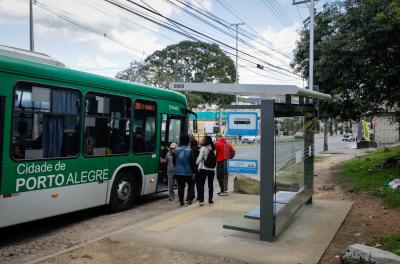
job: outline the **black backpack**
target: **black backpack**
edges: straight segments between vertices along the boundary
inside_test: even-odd
[[[213,149],[209,150],[207,157],[204,162],[204,166],[210,169],[214,169],[216,166],[217,161],[216,156],[213,150],[211,150]]]

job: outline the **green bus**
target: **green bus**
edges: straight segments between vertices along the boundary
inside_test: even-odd
[[[94,75],[65,68],[41,55],[0,52],[0,151],[0,223],[0,227],[7,226],[97,206],[108,205],[115,211],[121,211],[127,209],[137,197],[167,190],[167,182],[164,168],[160,163],[160,155],[164,155],[168,145],[173,142],[177,143],[181,134],[188,133],[189,115],[194,113],[188,110],[186,98],[179,93],[167,90]]]

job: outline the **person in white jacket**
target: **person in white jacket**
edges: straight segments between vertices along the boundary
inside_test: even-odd
[[[215,173],[215,165],[216,161],[215,152],[215,148],[211,136],[205,136],[202,141],[199,155],[196,160],[196,164],[198,167],[198,175],[196,178],[196,182],[198,194],[199,205],[202,206],[204,205],[204,189],[206,179],[208,183],[209,194],[208,201],[210,205],[214,204],[213,199],[213,191],[214,193],[213,185],[213,181]],[[208,160],[207,159],[209,155],[211,155]]]

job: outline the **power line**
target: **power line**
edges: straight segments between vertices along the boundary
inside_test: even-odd
[[[300,11],[297,5],[296,4],[296,8],[301,21],[305,21],[304,20],[303,16],[302,16]]]
[[[282,17],[272,4],[269,4],[271,3],[265,0],[262,0],[262,1],[265,5],[275,16],[281,23],[283,26],[287,26],[288,25],[286,20]]]
[[[248,66],[242,65],[240,65],[240,67],[248,71],[258,75],[269,79],[281,81],[286,82],[293,82],[293,80],[287,79],[282,79],[266,75],[261,73],[251,69],[254,69]],[[253,68],[256,69],[258,68]]]
[[[163,23],[162,23],[155,21],[147,16],[141,14],[129,7],[129,8],[117,2],[109,0],[105,0],[105,1],[126,11],[134,14],[138,16],[154,23],[158,25],[176,33],[184,36],[188,38],[197,41],[201,41],[197,38],[199,37],[204,39],[205,37],[208,38],[208,37],[200,33],[198,35],[194,29],[194,33],[198,36],[196,37],[195,38],[192,34],[188,34],[170,26]],[[293,77],[298,75],[292,73],[289,71],[284,69],[284,72],[285,71],[291,74],[292,75],[288,75],[287,73],[280,71],[275,67],[271,67],[270,70],[280,74],[283,75],[293,78],[299,78],[297,77]],[[257,64],[249,59],[239,56],[241,60],[249,62],[253,64]],[[224,51],[224,52],[233,56],[234,54],[222,48],[220,49]],[[253,58],[255,57],[253,56],[249,56]]]
[[[291,59],[290,57],[285,54],[286,53],[276,48],[273,48],[273,43],[269,41],[252,27],[247,23],[246,22],[246,27],[250,28],[254,33],[248,31],[243,28],[239,29],[240,34],[241,34],[247,38],[250,39],[254,38],[253,40],[259,44],[270,50],[275,52],[289,59]],[[218,21],[222,24],[227,27],[229,27],[229,23],[223,19],[217,16],[216,16],[210,12],[205,8],[196,0],[194,0],[203,10],[205,13],[212,17],[217,21]],[[224,2],[226,6],[230,7],[230,9],[234,10],[228,3]],[[240,18],[240,16],[239,12],[235,10],[235,11],[238,15]],[[181,0],[177,0],[177,1],[182,3],[183,4],[185,2],[181,2]],[[264,42],[269,45],[266,45],[262,42]],[[230,12],[232,10],[226,9]],[[245,21],[242,18],[241,21]],[[193,7],[187,6],[191,8]],[[224,8],[226,8],[225,5]]]
[[[271,1],[271,5],[274,5],[279,12],[283,15],[284,18],[285,16],[286,21],[288,21],[290,23],[295,24],[294,20],[293,20],[281,5],[277,0],[269,0]]]
[[[45,10],[62,19],[76,26],[101,36],[110,40],[121,46],[130,50],[141,53],[142,51],[139,50],[128,46],[114,39],[110,36],[105,33],[107,32],[101,32],[98,30],[90,26],[84,24],[76,19],[73,19],[71,14],[67,12],[70,16],[66,16],[61,13],[56,11],[55,9],[48,6],[38,1],[36,1],[33,3],[42,9]]]
[[[54,9],[42,3],[37,1],[36,4],[43,9],[68,22],[96,34],[101,35],[106,38],[128,49],[133,49],[138,52],[142,52],[117,41],[110,36],[105,32],[97,29],[84,23],[78,19],[72,17],[75,17],[71,13],[65,12],[68,14],[67,16],[63,14],[60,11],[58,12]],[[136,12],[136,15],[148,20],[178,34],[197,41],[201,41],[196,37],[191,34],[186,33],[175,29],[175,28],[169,26],[164,23],[155,20]],[[277,70],[275,66],[270,66],[272,67],[268,69],[277,73],[287,76],[291,78],[296,78],[287,74],[278,70]],[[254,64],[256,63],[246,58],[240,57],[243,61],[251,62],[250,63]],[[234,54],[226,50],[222,49],[225,52],[233,56]],[[133,10],[129,10],[130,12],[134,12]],[[205,37],[200,35],[203,39]],[[290,72],[292,75],[296,75]],[[247,56],[245,52],[245,56]],[[253,57],[255,56],[250,56]]]
[[[177,1],[181,3],[184,7],[178,5],[170,0],[164,0],[168,3],[186,14],[192,16],[190,17],[195,18],[200,21],[216,30],[217,30],[227,35],[232,38],[236,39],[236,36],[231,32],[232,28],[230,28],[230,26],[226,25],[215,19],[190,6],[185,3],[178,0]],[[258,48],[254,45],[243,39],[239,37],[238,40],[260,55],[262,55],[261,54],[274,59],[280,61],[284,63],[287,63],[287,61],[284,61],[279,58],[273,57],[273,55],[272,54],[267,52],[262,49]],[[193,12],[201,13],[200,14],[221,25],[225,27],[223,28],[219,27],[219,26],[214,24]],[[184,8],[185,6],[189,8]],[[224,28],[230,29],[226,30]]]
[[[161,32],[158,32],[154,30],[136,22],[132,20],[116,15],[110,9],[100,8],[94,4],[91,0],[84,0],[90,8],[92,8],[96,10],[106,16],[109,17],[128,28],[133,30],[137,30],[130,24],[133,24],[137,26],[160,36],[171,41],[175,41],[175,40]],[[81,3],[81,0],[74,0],[80,3]]]
[[[145,10],[160,16],[165,19],[172,22],[173,23],[180,27],[182,27],[187,30],[209,39],[230,49],[235,50],[235,48],[230,45],[223,42],[215,38],[208,36],[203,33],[199,31],[184,25],[183,24],[165,16],[146,7],[130,0],[125,0],[128,2]],[[275,65],[259,58],[241,50],[239,52],[242,54],[257,60],[261,61],[266,64],[272,67],[289,73],[294,75],[298,75],[290,71],[281,67]],[[117,5],[114,1],[108,0],[104,0],[112,4]]]

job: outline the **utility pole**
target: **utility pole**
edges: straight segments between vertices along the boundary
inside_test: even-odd
[[[34,52],[34,36],[33,19],[33,0],[31,0],[29,1],[30,17],[30,51]]]
[[[180,48],[176,47],[176,55],[175,70],[175,81],[178,81],[178,67],[179,53],[179,49]]]
[[[310,2],[310,18],[309,16],[310,24],[310,38],[309,43],[310,41],[309,50],[309,84],[308,89],[313,90],[313,76],[314,56],[314,0],[305,0],[297,1],[293,0],[293,5],[296,5]]]
[[[314,0],[310,0],[310,34],[309,57],[309,89],[312,90],[313,90],[314,86],[313,81],[313,76],[314,56]]]
[[[235,24],[231,24],[231,26],[235,26],[236,28],[236,84],[240,83],[239,82],[238,73],[238,28],[240,25],[244,25],[244,23],[233,23]],[[237,94],[236,96],[236,104],[238,104],[238,100],[239,96]]]

